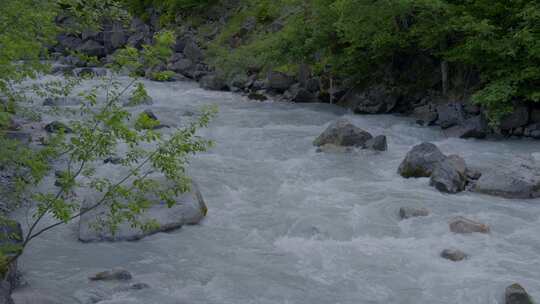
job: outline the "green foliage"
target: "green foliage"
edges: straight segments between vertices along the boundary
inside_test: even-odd
[[[148,113],[142,112],[137,118],[135,124],[135,128],[138,130],[150,130],[155,129],[158,125],[159,127],[160,123],[159,120],[154,119],[147,114]]]
[[[135,106],[147,103],[151,98],[142,83],[137,83],[135,86],[135,90],[133,91],[128,104],[126,105],[129,106]]]
[[[540,3],[536,1],[504,1],[398,0],[382,1],[360,0],[283,0],[279,1],[259,0],[245,0],[242,10],[232,18],[216,40],[209,47],[212,63],[229,76],[244,72],[250,67],[257,66],[266,69],[289,69],[300,63],[310,63],[318,73],[329,72],[338,78],[352,80],[359,84],[377,83],[388,79],[393,69],[402,69],[398,62],[410,62],[423,57],[435,62],[448,62],[454,78],[468,78],[459,71],[480,75],[481,81],[470,88],[468,83],[456,83],[452,89],[475,93],[473,99],[487,110],[494,122],[512,110],[514,102],[540,102]],[[394,85],[413,86],[420,90],[442,89],[433,85],[433,67],[427,67],[427,74],[420,69],[392,72]],[[250,16],[257,18],[259,25],[256,30],[242,39],[242,44],[234,49],[230,47],[231,37],[237,34],[243,22]],[[278,18],[284,21],[284,27],[278,32],[269,32],[263,25]],[[414,83],[407,79],[398,74],[414,74]]]
[[[165,81],[171,81],[175,75],[176,74],[172,71],[160,71],[158,72],[154,72],[150,74],[150,79],[156,81],[164,82]]]

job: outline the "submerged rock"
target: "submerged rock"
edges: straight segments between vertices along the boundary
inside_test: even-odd
[[[318,138],[316,138],[313,144],[318,147],[329,144],[338,146],[355,147],[364,147],[367,141],[373,138],[371,134],[357,127],[345,119],[339,119],[331,124]]]
[[[105,271],[97,273],[94,275],[89,277],[90,280],[95,281],[127,281],[132,279],[132,276],[130,272],[126,270],[122,269],[116,269],[109,271]]]
[[[515,169],[511,170],[503,168],[496,168],[482,173],[473,188],[473,191],[490,195],[499,196],[507,198],[526,199],[540,197],[540,168],[536,168],[526,165],[522,165]]]
[[[408,178],[412,177],[416,178],[421,177],[429,177],[432,173],[438,163],[442,162],[446,157],[434,144],[425,142],[412,148],[412,150],[408,152],[405,158],[399,167],[398,172],[401,176]]]
[[[505,304],[534,304],[533,300],[531,298],[524,288],[519,284],[518,283],[514,283],[506,288],[505,293]]]
[[[488,225],[477,222],[474,221],[461,216],[459,216],[452,219],[449,224],[450,230],[455,233],[461,234],[480,233],[490,233],[490,228]]]
[[[132,227],[129,223],[121,223],[118,227],[114,234],[106,228],[98,229],[96,223],[105,220],[108,210],[107,206],[102,206],[95,209],[82,215],[79,224],[79,240],[83,242],[102,241],[134,241],[155,233],[169,231],[180,228],[184,225],[190,225],[199,223],[206,215],[207,211],[207,207],[197,185],[193,183],[191,192],[180,195],[176,198],[177,203],[173,206],[170,209],[165,202],[160,202],[150,207],[145,213],[140,216],[139,220],[143,222],[154,220],[158,225],[148,230],[144,230]],[[85,200],[85,202],[81,207],[82,210],[90,208],[92,205],[91,200]]]
[[[401,219],[407,219],[415,217],[422,217],[427,216],[431,213],[430,212],[429,210],[425,208],[405,207],[401,207],[399,210],[399,215]]]
[[[445,249],[440,253],[441,257],[452,261],[456,262],[464,260],[467,256],[463,251],[456,249]]]

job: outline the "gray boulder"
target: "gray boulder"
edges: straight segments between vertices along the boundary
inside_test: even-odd
[[[515,169],[501,168],[495,168],[482,173],[482,174],[474,186],[473,191],[490,195],[499,196],[507,198],[526,199],[540,197],[540,168],[536,168],[528,165],[522,165]]]
[[[186,43],[186,44],[183,51],[186,57],[194,62],[198,62],[202,60],[204,58],[204,54],[203,52],[197,44],[193,41],[190,41]]]
[[[442,192],[449,193],[457,193],[465,190],[467,179],[465,161],[460,157],[456,155],[452,155],[438,163],[436,165],[431,175],[430,185]]]
[[[437,120],[438,116],[435,106],[431,104],[428,104],[415,108],[413,112],[413,116],[418,124],[423,125],[429,126],[433,125],[436,120]]]
[[[89,40],[77,47],[77,50],[89,56],[104,57],[107,53],[105,47],[101,44],[97,42],[92,40]]]
[[[128,281],[132,279],[132,276],[130,272],[126,270],[122,269],[116,269],[109,271],[105,271],[97,273],[96,274],[89,277],[90,281]]]
[[[412,148],[412,150],[408,152],[405,158],[399,167],[398,172],[400,175],[406,178],[415,177],[429,177],[432,173],[438,163],[442,162],[446,157],[434,144],[425,142]]]
[[[443,258],[456,262],[461,261],[467,258],[467,253],[466,255],[463,251],[456,249],[445,249],[441,252],[440,256]]]
[[[456,233],[460,234],[481,233],[490,233],[490,228],[488,225],[477,222],[474,221],[461,216],[459,216],[452,219],[449,223],[450,231]]]
[[[180,59],[171,64],[170,64],[168,68],[173,71],[181,74],[188,77],[193,78],[193,73],[195,69],[195,65],[192,60],[185,58],[184,59]]]
[[[128,223],[121,223],[113,235],[108,229],[96,229],[96,223],[105,220],[108,209],[107,206],[102,206],[95,209],[82,215],[79,224],[79,240],[83,242],[102,241],[133,241],[141,239],[146,236],[160,232],[165,232],[180,228],[184,225],[193,225],[198,223],[206,216],[207,208],[200,191],[195,183],[193,183],[191,192],[180,195],[176,198],[176,204],[169,208],[165,202],[160,202],[152,206],[137,219],[142,222],[151,221],[156,221],[159,226],[149,230],[143,230],[139,228],[134,228]],[[81,210],[89,209],[92,205],[89,200],[85,200],[85,203],[81,206]]]
[[[486,137],[489,132],[489,127],[487,122],[485,118],[481,115],[477,115],[463,121],[458,125],[448,128],[445,132],[447,136],[453,137],[457,137],[466,139],[469,138],[473,138],[482,139]]]
[[[377,151],[387,151],[388,148],[386,136],[382,135],[378,135],[373,138],[368,140],[365,144],[365,148]]]
[[[464,118],[463,106],[461,103],[457,103],[449,103],[437,106],[437,110],[438,116],[437,124],[441,126],[441,128],[446,129],[453,126],[457,125],[463,122]]]
[[[391,112],[397,104],[398,96],[391,90],[384,86],[375,86],[365,89],[358,89],[358,88],[350,90],[339,100],[338,105],[351,109],[356,113],[366,113],[370,114],[385,113]]]
[[[104,42],[104,46],[108,54],[113,52],[113,51],[122,47],[127,43],[129,38],[127,30],[123,26],[122,22],[112,22],[112,24],[108,24],[104,27],[103,38]]]
[[[399,208],[399,215],[401,219],[407,219],[415,217],[422,217],[427,216],[431,213],[428,209],[424,208],[404,207]]]
[[[329,144],[337,146],[356,147],[364,147],[368,140],[372,139],[372,135],[369,133],[357,127],[345,119],[339,119],[331,124],[319,137],[315,139],[314,144],[316,146],[323,146]]]
[[[200,87],[209,90],[215,90],[219,91],[228,90],[228,86],[224,78],[214,74],[210,74],[210,75],[203,76],[199,81]]]
[[[519,284],[518,283],[514,283],[506,288],[505,291],[505,304],[534,304],[533,300],[523,287]]]
[[[319,101],[317,95],[304,88],[300,87],[297,87],[291,90],[291,99],[293,102],[300,103],[311,103]]]
[[[290,76],[280,72],[273,71],[268,73],[267,80],[268,83],[267,86],[268,89],[282,93],[288,89],[292,86],[294,82],[294,78]]]

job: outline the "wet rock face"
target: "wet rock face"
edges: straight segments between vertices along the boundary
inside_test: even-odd
[[[446,157],[433,143],[422,143],[422,144],[415,146],[412,150],[408,152],[405,158],[399,167],[398,172],[401,176],[408,178],[412,177],[416,178],[421,177],[430,177],[437,164],[444,160]]]
[[[207,215],[207,207],[199,190],[194,182],[191,192],[183,194],[177,197],[177,203],[173,206],[170,209],[165,202],[159,202],[148,209],[145,213],[140,216],[139,220],[143,222],[151,220],[155,220],[158,225],[149,230],[144,230],[132,227],[127,223],[121,223],[113,235],[107,227],[99,229],[96,225],[96,221],[105,220],[108,209],[105,205],[95,209],[82,215],[79,222],[79,240],[83,242],[108,241],[133,241],[141,239],[146,236],[160,232],[165,232],[180,228],[184,225],[193,225],[198,223]],[[81,207],[82,210],[92,207],[92,200],[85,200],[85,202]]]
[[[345,119],[339,119],[331,124],[314,142],[314,146],[323,146],[329,144],[338,146],[357,147],[363,147],[367,141],[373,138],[371,134],[357,127]]]
[[[407,219],[415,217],[422,217],[427,216],[431,213],[428,209],[424,208],[404,207],[399,208],[399,215],[401,219]]]
[[[449,224],[450,230],[452,232],[460,234],[481,233],[490,233],[490,228],[488,225],[481,223],[459,216],[452,219]]]
[[[463,251],[456,249],[445,249],[440,253],[441,257],[455,262],[461,261],[467,258],[467,256]]]
[[[534,304],[533,300],[531,298],[524,288],[519,284],[518,283],[514,283],[506,288],[505,293],[505,304]]]
[[[540,168],[536,168],[528,165],[522,165],[515,170],[510,170],[503,168],[498,168],[492,169],[482,174],[474,186],[473,191],[490,195],[499,196],[507,198],[526,199],[540,197]]]

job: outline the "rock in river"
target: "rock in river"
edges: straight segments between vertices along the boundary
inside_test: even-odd
[[[181,227],[184,225],[191,225],[199,223],[205,217],[207,212],[207,208],[202,196],[196,184],[193,183],[191,192],[180,195],[177,199],[177,203],[173,206],[170,209],[165,202],[161,202],[150,207],[138,220],[143,221],[156,220],[159,225],[149,230],[143,230],[139,228],[133,228],[129,223],[121,223],[113,235],[108,229],[96,229],[96,222],[104,218],[108,208],[105,205],[95,209],[81,216],[79,226],[79,240],[84,242],[101,241],[134,241],[155,233],[170,231]],[[82,209],[88,208],[93,205],[87,203],[80,208]]]
[[[105,271],[97,273],[94,275],[89,277],[90,280],[95,281],[128,281],[132,279],[132,276],[130,272],[126,270],[122,269],[116,269],[109,271]]]
[[[399,215],[401,219],[410,219],[408,218],[427,216],[431,213],[428,209],[424,208],[405,207],[401,207],[399,210]]]
[[[449,193],[455,193],[463,191],[465,188],[467,180],[465,161],[460,157],[456,155],[451,155],[437,164],[431,175],[430,185],[442,192]]]
[[[315,139],[314,144],[316,146],[323,146],[329,144],[339,146],[345,146],[364,147],[367,141],[373,138],[371,134],[357,127],[347,120],[345,119],[339,119],[331,124],[319,137]]]
[[[412,150],[408,152],[405,158],[399,167],[398,172],[401,176],[408,178],[413,177],[430,177],[437,164],[447,158],[434,144],[426,142],[416,146]]]
[[[508,304],[534,304],[534,303],[529,295],[526,291],[520,284],[516,283],[514,283],[506,288],[505,293],[505,303]]]
[[[440,253],[441,257],[449,260],[452,261],[456,262],[464,260],[467,256],[463,251],[456,249],[445,249]]]
[[[488,225],[477,222],[474,221],[461,216],[459,216],[452,219],[449,224],[450,230],[455,233],[463,234],[478,233],[490,233],[490,228]]]
[[[526,199],[540,197],[540,169],[530,165],[523,164],[513,169],[503,168],[493,168],[482,173],[480,177],[473,188],[473,191],[481,193],[509,198]]]

